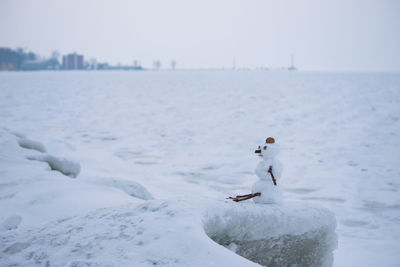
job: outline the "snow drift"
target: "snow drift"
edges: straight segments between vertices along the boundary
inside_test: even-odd
[[[63,174],[72,178],[76,178],[80,172],[81,168],[80,164],[79,163],[69,159],[47,155],[41,156],[43,155],[40,155],[36,156],[30,156],[26,158],[30,160],[35,160],[45,162],[47,162],[52,170],[55,170],[60,172]]]
[[[194,210],[188,202],[179,200],[168,201],[152,200],[139,205],[130,204],[109,208],[98,209],[83,216],[78,216],[61,219],[32,229],[16,231],[8,231],[0,243],[0,261],[7,266],[160,266],[257,266],[257,264],[237,255],[213,242],[207,237],[203,230],[198,210]]]
[[[20,147],[27,149],[35,150],[42,153],[46,153],[47,151],[45,147],[42,143],[28,139],[24,138],[22,138],[18,140],[18,143]]]
[[[145,200],[151,200],[155,198],[152,195],[145,187],[140,184],[136,182],[131,180],[127,180],[112,178],[97,178],[92,180],[88,180],[89,182],[94,184],[117,188],[117,189],[121,190],[130,196]]]

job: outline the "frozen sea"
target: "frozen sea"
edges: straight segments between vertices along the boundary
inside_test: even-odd
[[[61,248],[72,242],[81,251],[91,251],[85,257],[95,262],[123,265],[133,259],[139,260],[133,265],[203,266],[200,252],[188,250],[185,263],[167,256],[153,263],[140,256],[164,251],[186,250],[184,240],[168,243],[174,232],[192,227],[184,224],[204,202],[226,202],[226,196],[250,193],[251,186],[257,180],[254,170],[259,160],[254,154],[254,149],[270,135],[282,146],[279,158],[283,166],[282,185],[285,201],[326,207],[335,214],[337,223],[338,247],[334,252],[334,266],[400,266],[400,73],[273,72],[269,71],[203,71],[84,72],[0,72],[0,209],[2,264],[45,263],[46,253],[17,256],[34,244],[37,251],[51,251],[61,259],[66,255]],[[119,207],[134,211],[170,209],[162,216],[180,218],[169,225],[160,226],[152,221],[165,218],[160,215],[138,217],[132,239],[125,238],[127,250],[116,249],[117,235],[100,245],[87,242],[106,223],[113,230],[114,223],[96,211],[110,209],[109,214],[117,213]],[[221,249],[221,254],[210,255],[209,265],[251,266],[250,262]],[[63,219],[70,225],[90,223],[93,233],[78,235],[80,242],[64,237]],[[38,234],[51,228],[46,236],[58,235],[48,241],[36,241]],[[176,207],[169,200],[185,200]],[[18,240],[10,250],[9,240]],[[183,215],[176,215],[182,210],[190,210]],[[72,262],[69,266],[85,266]],[[129,250],[130,245],[141,248]],[[80,232],[79,227],[69,230]]]

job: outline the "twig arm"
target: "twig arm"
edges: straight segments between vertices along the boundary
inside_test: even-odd
[[[270,174],[273,182],[276,187],[277,185],[276,180],[272,171],[272,166],[270,166],[268,170],[268,171]]]
[[[259,193],[251,194],[243,195],[241,196],[239,195],[233,198],[234,197],[229,197],[226,199],[230,199],[236,202],[238,202],[246,200],[259,196],[261,196],[261,193],[257,192]]]

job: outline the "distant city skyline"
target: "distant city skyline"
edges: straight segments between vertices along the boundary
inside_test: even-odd
[[[13,0],[1,0],[0,5],[0,47],[23,48],[33,51],[45,57],[49,57],[55,49],[62,55],[76,52],[85,55],[85,60],[95,59],[99,62],[108,62],[112,64],[132,65],[135,60],[147,68],[152,68],[155,61],[162,62],[162,68],[169,68],[174,60],[177,69],[188,68],[249,68],[266,67],[271,68],[290,67],[292,54],[294,58],[294,65],[302,70],[341,71],[400,71],[400,1],[392,0],[374,0],[358,1],[354,0],[322,1],[311,0],[287,1],[269,1],[253,0],[249,1],[221,0],[186,1],[180,0],[162,1],[152,0],[144,1],[62,0],[58,1],[44,0],[33,1]]]

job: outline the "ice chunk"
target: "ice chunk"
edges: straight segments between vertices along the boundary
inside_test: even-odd
[[[19,146],[26,149],[30,149],[35,150],[39,152],[44,153],[46,152],[46,149],[44,145],[39,142],[31,140],[24,138],[22,138],[18,140],[18,142]]]
[[[265,266],[331,266],[333,262],[333,250],[337,247],[336,222],[334,215],[329,211],[323,208],[308,206],[303,204],[287,203],[283,205],[259,205],[249,202],[247,203],[231,203],[222,205],[222,209],[213,207],[208,213],[204,222],[204,228],[208,236],[216,242],[250,260]]]
[[[22,220],[21,216],[15,215],[8,217],[2,224],[2,228],[8,230],[17,229]]]
[[[81,167],[79,163],[65,158],[57,157],[50,155],[47,155],[43,156],[31,156],[27,159],[40,161],[45,162],[47,162],[52,170],[54,170],[58,171],[67,176],[69,176],[73,178],[76,178],[80,172]]]

